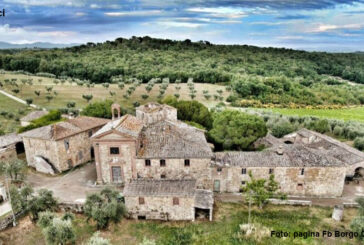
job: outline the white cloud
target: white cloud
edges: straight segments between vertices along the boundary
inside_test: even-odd
[[[163,21],[159,22],[154,22],[149,25],[151,25],[156,24],[161,26],[170,27],[192,28],[196,28],[204,26],[206,24],[198,23],[183,22],[171,21]]]
[[[127,11],[113,12],[109,12],[103,13],[107,16],[114,17],[120,17],[137,16],[148,16],[159,15],[163,12],[160,10],[146,10],[144,11]]]
[[[205,8],[200,8],[196,7],[198,8],[188,8],[187,11],[191,12],[204,13],[208,15],[213,17],[226,18],[240,18],[245,17],[248,15],[246,13],[239,8],[223,7],[211,8],[203,7]]]
[[[76,36],[76,33],[71,31],[35,31],[22,28],[18,27],[12,27],[8,24],[0,25],[0,32],[2,35],[1,41],[15,43],[20,44],[36,42],[54,42],[56,37],[57,42],[62,43],[69,43],[69,40]]]
[[[318,24],[317,26],[313,28],[310,28],[306,31],[309,32],[318,33],[323,32],[327,32],[339,30],[358,30],[363,28],[364,26],[364,24],[345,24],[341,25],[327,24]]]
[[[2,0],[6,3],[16,4],[20,5],[35,6],[75,6],[77,7],[84,6],[84,1],[82,0],[74,0],[70,1],[58,0]]]
[[[87,14],[83,12],[76,12],[75,15],[79,17],[85,16]]]

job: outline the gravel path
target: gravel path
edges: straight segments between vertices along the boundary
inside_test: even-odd
[[[26,101],[23,100],[17,97],[6,92],[2,90],[0,90],[0,93],[20,103],[27,105]],[[34,108],[38,108],[39,107],[33,104],[29,105]]]

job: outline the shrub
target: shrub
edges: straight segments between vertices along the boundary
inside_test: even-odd
[[[62,113],[58,110],[52,110],[54,111],[50,111],[48,114],[41,117],[35,120],[34,120],[27,126],[19,128],[18,133],[20,133],[33,129],[48,125],[54,123],[58,122],[62,119],[61,114]]]
[[[214,119],[212,128],[209,133],[210,136],[216,143],[221,144],[224,150],[244,150],[249,149],[252,145],[258,138],[263,137],[267,134],[267,129],[266,125],[262,119],[256,116],[244,113],[237,111],[226,110],[216,114]]]
[[[293,132],[295,129],[295,128],[292,124],[287,121],[281,120],[272,127],[272,135],[279,138],[283,137],[283,136]]]
[[[100,232],[95,232],[92,236],[87,243],[87,245],[111,245],[111,244],[108,239],[102,238],[99,233]]]
[[[39,227],[40,226],[48,244],[54,245],[63,244],[74,243],[75,239],[75,233],[74,229],[72,225],[72,220],[55,217],[55,215],[51,213],[47,212],[43,213],[40,213],[40,218],[38,222]]]
[[[207,129],[210,129],[212,125],[212,118],[211,114],[208,109],[208,108],[199,102],[195,101],[186,101],[182,100],[178,101],[175,97],[168,96],[161,102],[167,104],[176,108],[177,110],[177,116],[179,120],[186,121],[192,121],[199,124],[203,126]]]
[[[104,188],[100,194],[96,193],[88,195],[84,206],[84,213],[88,220],[93,219],[97,225],[97,229],[102,229],[107,228],[111,221],[115,223],[119,222],[126,213],[126,209],[124,205],[121,201],[121,197],[117,191],[112,190],[108,188]]]
[[[338,136],[342,136],[343,132],[343,128],[340,126],[335,126],[333,131],[334,135]]]
[[[354,141],[354,147],[362,151],[364,151],[364,137],[357,137]]]
[[[114,103],[110,100],[104,100],[106,101],[90,103],[86,106],[82,112],[82,115],[94,117],[107,118],[109,118],[109,120],[112,116],[111,109],[111,105]]]

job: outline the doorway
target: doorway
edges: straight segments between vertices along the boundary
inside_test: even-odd
[[[214,180],[214,187],[213,188],[214,192],[220,192],[220,180]]]

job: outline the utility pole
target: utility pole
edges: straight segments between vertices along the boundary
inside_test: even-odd
[[[6,173],[5,175],[5,179],[6,187],[8,194],[8,198],[10,203],[12,215],[13,217],[13,227],[17,226],[16,225],[16,219],[13,208],[11,202],[11,198],[8,182],[8,177]]]

